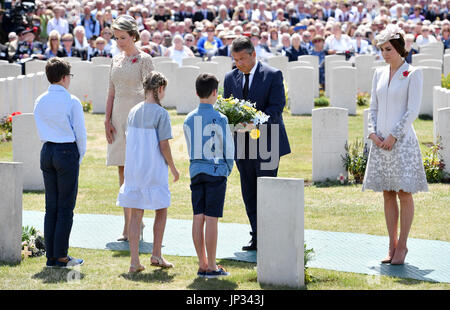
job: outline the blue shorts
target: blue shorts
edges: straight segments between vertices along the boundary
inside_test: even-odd
[[[222,217],[224,205],[226,189],[227,178],[223,176],[213,176],[201,173],[191,179],[191,196],[194,215],[201,214],[212,217]]]

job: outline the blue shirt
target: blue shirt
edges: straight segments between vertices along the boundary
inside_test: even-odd
[[[183,128],[190,158],[190,177],[193,178],[198,174],[203,173],[213,176],[223,176],[228,177],[232,170],[234,161],[234,144],[227,117],[215,110],[211,104],[204,103],[200,103],[198,108],[188,114],[184,122]]]
[[[80,100],[69,93],[63,86],[53,84],[49,86],[48,91],[39,96],[35,101],[34,110],[34,116],[39,136],[42,142],[65,143],[69,143],[76,142],[79,151],[80,157],[79,163],[81,164],[82,159],[86,151],[87,138],[83,110]]]
[[[100,25],[98,21],[91,15],[91,16],[89,20],[84,17],[83,17],[78,21],[78,25],[84,26],[85,30],[85,35],[88,40],[94,35],[98,37],[100,34]]]

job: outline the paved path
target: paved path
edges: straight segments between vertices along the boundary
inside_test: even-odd
[[[311,230],[305,230],[305,241],[308,248],[313,248],[315,253],[312,261],[308,263],[308,267],[375,275],[384,275],[428,281],[450,283],[450,242],[418,239],[410,238],[408,242],[409,251],[405,265],[401,266],[382,265],[378,261],[387,254],[388,238],[383,236]],[[92,214],[75,214],[69,246],[74,247],[93,249],[104,249],[118,251],[128,250],[128,242],[115,242],[123,227],[123,216]],[[217,259],[231,259],[250,262],[256,262],[256,252],[242,252],[241,247],[248,243],[250,226],[245,224],[219,223],[219,231]],[[165,232],[163,246],[163,254],[181,256],[196,256],[191,235],[191,229],[192,221],[186,220],[168,219]],[[23,211],[23,225],[32,225],[43,232],[44,213],[36,211]],[[144,240],[141,244],[141,252],[150,254],[152,247],[152,236],[153,218],[144,218],[145,227],[144,234]]]

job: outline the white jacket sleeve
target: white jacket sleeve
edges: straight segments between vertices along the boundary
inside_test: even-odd
[[[392,136],[398,140],[402,138],[410,127],[414,121],[418,116],[420,111],[420,107],[422,99],[423,87],[423,74],[420,69],[412,70],[408,88],[408,94],[407,109],[405,113],[400,120],[394,127],[391,133]]]

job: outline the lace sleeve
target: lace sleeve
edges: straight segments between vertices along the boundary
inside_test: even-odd
[[[398,123],[396,124],[391,133],[392,136],[398,140],[402,138],[405,134],[408,129],[412,124],[419,114],[422,97],[422,93],[423,75],[421,69],[415,69],[411,74],[411,75],[408,87],[408,93],[407,110]]]
[[[108,93],[109,95],[112,91],[114,93],[115,91],[114,84],[112,80],[113,64],[114,62],[112,61],[111,63],[109,75],[109,84]]]
[[[373,77],[371,95],[371,99],[369,112],[368,127],[368,134],[367,139],[372,133],[376,134],[377,130],[377,122],[378,104],[376,91],[377,87],[378,78],[377,74],[377,70],[376,70]]]
[[[154,70],[154,67],[152,61],[152,57],[142,57],[141,75],[142,81],[144,81],[146,77],[150,74],[150,72]]]

